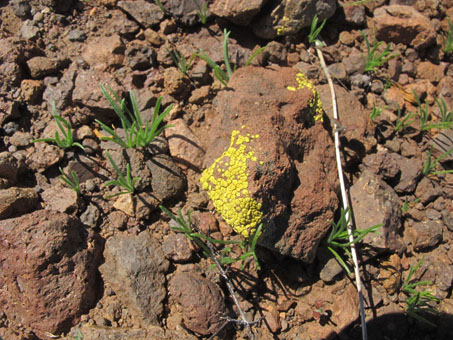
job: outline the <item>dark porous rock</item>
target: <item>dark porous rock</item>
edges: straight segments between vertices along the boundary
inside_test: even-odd
[[[431,22],[429,17],[425,16],[419,12],[412,6],[396,5],[378,7],[374,12],[374,18],[377,41],[393,42],[397,44],[401,43],[420,49],[425,48],[435,43],[436,39],[436,32]]]
[[[442,221],[424,221],[422,222],[415,222],[412,226],[405,229],[405,237],[411,242],[413,247],[415,251],[425,251],[438,245],[443,240]]]
[[[133,1],[119,1],[117,6],[123,10],[136,20],[139,24],[146,28],[157,25],[164,18],[164,14],[157,4],[155,3],[142,0],[135,0]]]
[[[169,292],[172,298],[180,305],[185,327],[192,331],[202,335],[207,335],[215,333],[221,326],[223,321],[220,317],[226,313],[226,309],[223,296],[219,287],[209,280],[196,273],[188,272],[176,273],[171,279],[169,283]]]
[[[127,65],[133,70],[146,70],[150,68],[155,62],[157,56],[156,52],[153,48],[149,46],[147,42],[143,42],[139,40],[135,40],[128,43],[125,52],[125,60]]]
[[[172,232],[165,240],[163,244],[163,251],[166,258],[172,261],[177,263],[181,263],[186,262],[190,260],[192,256],[192,251],[189,243],[187,238],[184,234],[180,233],[176,234]]]
[[[186,186],[186,179],[182,171],[168,155],[161,154],[153,156],[147,163],[147,166],[151,172],[152,177],[151,180],[152,192],[155,197],[162,202],[177,200],[184,193]]]
[[[400,173],[399,159],[400,159],[396,153],[389,152],[386,148],[385,150],[380,150],[376,153],[371,154],[366,156],[363,160],[363,165],[372,172],[377,175],[381,176],[382,179],[388,183],[396,180]]]
[[[377,152],[377,153],[366,156],[363,160],[363,166],[365,167],[375,174],[380,176],[384,181],[393,186],[395,191],[400,194],[408,194],[413,193],[417,185],[417,182],[421,174],[422,166],[422,161],[417,158],[407,158],[396,153],[384,149]]]
[[[250,24],[253,19],[259,12],[265,3],[265,0],[252,0],[248,1],[234,0],[216,0],[210,8],[213,14],[219,17],[225,18],[235,24],[240,25],[246,25]]]
[[[197,13],[199,9],[194,1],[167,0],[165,6],[166,10],[168,10],[171,15],[175,20],[175,21],[180,23],[186,26],[193,26],[199,23],[200,21],[199,17]],[[203,5],[203,2],[198,2],[202,5]]]
[[[337,193],[338,185],[334,157],[333,141],[327,126],[319,121],[315,121],[317,92],[301,85],[303,76],[296,69],[284,67],[273,66],[268,68],[248,67],[241,68],[234,73],[228,84],[228,88],[218,94],[218,112],[211,124],[208,131],[207,151],[204,163],[207,168],[227,149],[235,150],[233,132],[250,145],[249,149],[257,159],[246,166],[243,181],[247,181],[249,198],[261,204],[262,217],[266,226],[260,240],[260,244],[279,253],[310,262],[314,260],[318,245],[327,231],[338,203]],[[236,230],[242,234],[247,233],[243,226],[235,225]],[[227,186],[225,194],[234,191],[235,186]],[[231,209],[241,208],[237,206]]]
[[[405,248],[399,235],[401,227],[401,209],[398,197],[392,188],[369,170],[365,170],[354,184],[350,187],[351,204],[353,211],[355,224],[357,229],[366,229],[378,224],[382,224],[377,233],[369,233],[363,240],[368,252],[371,256],[384,252],[396,252],[401,253]]]
[[[97,281],[97,265],[99,257],[99,243],[92,233],[85,230],[79,221],[65,214],[44,210],[40,210],[17,218],[0,221],[0,238],[2,242],[0,257],[2,268],[0,275],[0,299],[4,312],[10,321],[10,327],[22,325],[28,327],[42,339],[48,338],[45,334],[58,334],[69,331],[70,327],[78,322],[80,316],[91,308],[96,301]]]
[[[4,219],[18,216],[27,213],[36,209],[38,205],[38,200],[39,198],[37,194],[33,189],[29,188],[24,188],[13,187],[6,189],[0,189],[0,219]]]
[[[356,97],[340,86],[335,85],[338,112],[340,112],[340,124],[345,130],[341,132],[340,139],[346,160],[347,164],[350,165],[357,163],[374,147],[376,143],[373,130],[370,123],[369,113]],[[318,89],[324,109],[329,117],[333,118],[331,94],[328,85],[320,85]],[[336,124],[332,121],[333,128],[336,128]]]
[[[166,297],[165,280],[165,273],[168,269],[169,263],[164,256],[159,242],[152,237],[150,233],[145,231],[137,235],[119,235],[111,237],[107,240],[104,251],[105,263],[100,266],[100,270],[103,278],[115,292],[122,302],[130,311],[137,320],[140,325],[145,326],[151,324],[157,324],[160,316],[163,310],[163,301]]]

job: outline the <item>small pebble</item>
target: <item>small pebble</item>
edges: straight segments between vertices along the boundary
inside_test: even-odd
[[[77,41],[81,42],[85,40],[86,39],[86,35],[83,31],[78,29],[73,29],[75,30],[71,30],[68,35],[68,39],[71,41]]]

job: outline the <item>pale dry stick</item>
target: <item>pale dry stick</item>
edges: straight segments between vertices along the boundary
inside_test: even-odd
[[[225,281],[226,284],[234,303],[238,309],[240,315],[242,320],[237,320],[225,317],[226,323],[222,327],[222,328],[229,322],[233,322],[245,327],[247,335],[249,339],[254,340],[254,336],[251,330],[251,326],[259,322],[259,320],[250,322],[247,319],[244,312],[240,306],[239,301],[238,301],[232,285],[225,271],[219,262],[215,254],[215,250],[211,242],[207,241],[207,244],[210,250],[212,255],[211,257],[218,269],[221,276]]]
[[[349,217],[349,207],[344,180],[341,160],[340,147],[339,132],[336,127],[334,134],[334,137],[336,160],[343,204],[343,207],[346,213],[345,218],[348,223],[347,229],[349,237],[349,241],[351,244],[351,253],[354,265],[354,269],[358,294],[359,296],[359,301],[361,320],[362,336],[363,340],[368,340],[367,333],[364,306],[362,288],[362,284],[360,276],[358,263],[357,254],[354,242],[351,219]],[[322,69],[327,79],[332,99],[332,104],[333,118],[338,122],[338,116],[334,86],[325,62],[321,49],[323,45],[322,41],[316,40],[315,46]]]

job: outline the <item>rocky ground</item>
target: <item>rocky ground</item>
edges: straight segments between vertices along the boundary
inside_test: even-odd
[[[452,129],[424,128],[414,92],[429,109],[427,125],[440,123],[443,114],[436,103],[443,99],[448,110],[453,108],[453,71],[450,54],[445,51],[445,38],[453,12],[452,0],[309,1],[210,0],[206,24],[201,24],[195,1],[162,0],[165,12],[153,1],[86,0],[82,1],[36,0],[0,1],[1,24],[0,35],[0,265],[0,339],[195,339],[200,338],[243,339],[247,332],[231,323],[221,329],[226,317],[240,318],[224,281],[197,247],[171,228],[175,224],[159,210],[159,205],[191,215],[198,232],[223,240],[242,240],[240,225],[232,229],[218,213],[236,209],[244,194],[260,204],[259,215],[267,223],[256,250],[261,268],[250,260],[243,268],[236,262],[227,271],[248,321],[260,321],[252,327],[256,339],[360,339],[359,302],[352,274],[348,276],[326,247],[324,239],[340,211],[340,198],[333,144],[333,129],[340,129],[346,179],[356,227],[360,230],[381,223],[380,233],[367,235],[359,247],[369,339],[451,339],[453,335],[453,250],[450,246],[453,233],[453,174],[441,172],[452,169]],[[144,119],[151,120],[158,96],[162,96],[162,108],[172,107],[164,122],[172,126],[145,148],[126,149],[99,138],[106,135],[98,121],[111,125],[122,134],[118,118],[98,86],[104,83],[126,99],[131,89]],[[430,324],[406,315],[407,296],[401,288],[412,266],[424,259],[413,281],[432,281],[416,289],[430,291],[439,301],[431,305],[438,313],[423,314]],[[177,68],[168,51],[175,50],[188,59],[201,48],[213,61],[222,64],[224,29],[232,31],[228,41],[230,60],[237,68],[226,87],[219,82],[206,62],[196,57],[186,75]],[[247,183],[245,194],[229,186],[220,195],[234,195],[223,206],[212,201],[200,183],[200,175],[225,151],[221,164],[234,175],[230,184]],[[340,122],[333,121],[330,92],[315,51],[308,42],[309,27],[315,14],[328,21],[322,32],[324,57],[334,79]],[[366,43],[360,31],[385,43],[394,57],[371,72],[365,72]],[[52,105],[70,124],[75,140],[84,147],[59,148],[55,143],[31,141],[40,138],[53,138],[59,130],[52,113]],[[119,192],[117,187],[104,184],[118,175],[107,158],[107,152],[124,173],[129,162],[132,176],[139,177],[134,194],[105,197]],[[61,181],[59,168],[69,175],[73,170],[80,181],[80,194]],[[267,46],[247,68],[246,60],[261,46]],[[316,115],[319,99],[324,109],[323,119]],[[383,110],[373,117],[373,107]],[[425,168],[431,158],[433,169]]]

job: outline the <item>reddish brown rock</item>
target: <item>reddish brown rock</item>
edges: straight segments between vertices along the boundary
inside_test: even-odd
[[[338,203],[336,192],[337,188],[337,179],[332,138],[324,124],[314,121],[314,109],[308,104],[313,98],[313,92],[306,88],[294,91],[288,90],[288,86],[297,86],[296,75],[298,70],[274,66],[267,68],[244,67],[236,71],[230,80],[227,89],[218,94],[218,113],[208,130],[209,136],[205,165],[210,166],[230,144],[232,130],[241,130],[241,134],[249,132],[260,137],[253,140],[253,149],[258,161],[248,167],[250,196],[262,204],[263,219],[267,225],[260,239],[261,244],[282,254],[308,261],[313,261],[319,243],[327,231]]]
[[[444,78],[445,65],[437,65],[432,63],[428,61],[423,61],[425,62],[420,62],[420,63],[417,67],[417,75],[418,77],[423,79],[427,79],[433,83],[437,83]]]
[[[32,211],[37,208],[38,202],[38,196],[36,192],[31,188],[26,188],[10,187],[12,188],[4,189],[0,190],[0,219],[15,217]]]
[[[57,61],[46,57],[38,56],[34,57],[27,61],[27,65],[29,69],[31,77],[37,79],[41,79],[48,75],[54,74],[57,70],[59,66]]]
[[[177,119],[169,122],[169,124],[173,126],[164,130],[165,135],[168,140],[169,148],[173,159],[178,165],[184,169],[191,169],[198,172],[201,170],[203,161],[204,151],[200,145],[200,142],[187,125],[183,119]]]
[[[90,233],[84,229],[81,223],[65,214],[44,210],[40,210],[33,213],[9,220],[0,221],[0,238],[1,242],[0,261],[2,269],[0,273],[0,300],[3,310],[10,322],[10,327],[22,325],[30,329],[39,336],[43,338],[45,332],[56,334],[69,331],[70,327],[77,323],[79,316],[93,306],[96,296],[96,273],[98,244]]]
[[[123,61],[124,57],[124,53],[125,47],[117,33],[108,37],[100,37],[96,38],[92,41],[88,42],[82,54],[82,58],[91,66],[98,71],[105,71],[109,67],[117,67],[121,65]]]
[[[378,7],[374,12],[374,19],[376,30],[376,37],[378,41],[382,41],[398,43],[402,43],[414,47],[418,49],[425,48],[435,43],[436,39],[436,32],[429,18],[425,16],[410,6],[396,5]]]
[[[111,110],[113,115],[113,110],[110,104],[101,92],[99,85],[101,83],[109,86],[119,95],[121,95],[121,90],[113,78],[111,74],[103,72],[97,72],[90,70],[79,71],[75,80],[75,84],[71,99],[77,104],[99,110],[103,110],[107,109]]]
[[[184,324],[190,330],[199,334],[206,335],[215,333],[223,323],[221,316],[225,315],[226,310],[221,291],[219,287],[209,280],[196,273],[184,272],[178,273],[170,280],[169,287],[169,292],[173,299],[180,305]]]

